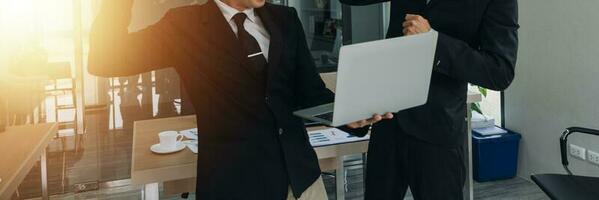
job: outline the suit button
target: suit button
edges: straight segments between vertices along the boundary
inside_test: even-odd
[[[269,97],[265,97],[264,99],[267,104],[269,101]]]
[[[283,135],[284,131],[282,128],[278,128],[280,129],[278,131],[279,135]]]
[[[436,64],[436,66],[439,66],[441,64],[441,60],[438,60]]]

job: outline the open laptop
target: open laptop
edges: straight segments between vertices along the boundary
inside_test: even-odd
[[[334,127],[369,118],[375,113],[382,114],[389,112],[395,112],[425,104],[427,100],[438,35],[435,31],[427,33],[344,46],[340,50],[339,62],[337,74],[335,102],[297,111],[293,113],[300,117]]]

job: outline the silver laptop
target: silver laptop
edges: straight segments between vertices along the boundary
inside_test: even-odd
[[[335,98],[335,102],[297,111],[293,113],[300,117],[335,127],[372,117],[374,113],[382,114],[389,112],[396,112],[425,104],[427,100],[438,36],[436,32],[428,33],[350,45],[341,47],[337,75]]]

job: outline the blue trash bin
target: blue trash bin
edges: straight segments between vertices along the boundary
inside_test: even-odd
[[[472,139],[473,155],[473,172],[474,180],[481,182],[508,179],[515,177],[517,173],[518,160],[519,142],[522,136],[518,133],[509,131],[508,133],[499,135],[483,136],[473,131]]]

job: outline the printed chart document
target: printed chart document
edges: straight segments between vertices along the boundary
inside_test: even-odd
[[[348,133],[335,128],[329,128],[331,129],[326,129],[314,131],[311,131],[308,133],[311,145],[314,147],[318,147],[339,144],[348,143],[369,140],[369,135],[364,137],[360,137],[354,136]]]

